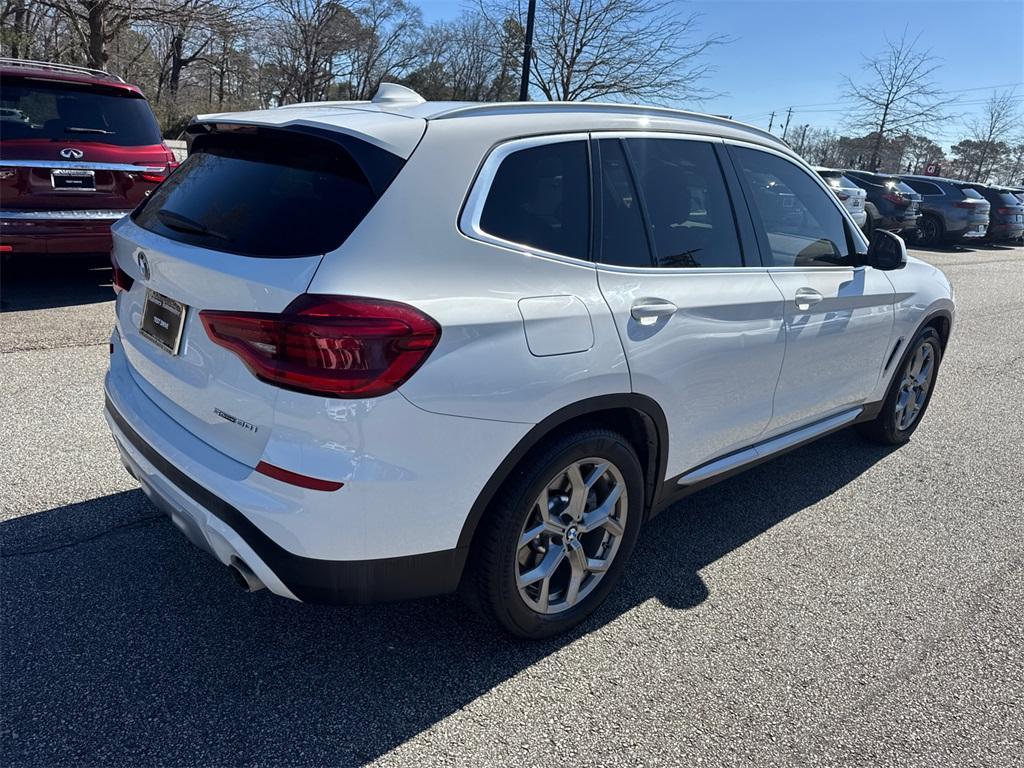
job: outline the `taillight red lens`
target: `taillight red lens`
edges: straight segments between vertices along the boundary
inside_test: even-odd
[[[839,191],[835,191],[837,198],[841,201],[845,201],[849,199],[850,195],[847,193]]]
[[[959,208],[968,209],[977,208],[976,204],[965,200],[961,201],[954,202],[953,206]]]
[[[111,254],[112,276],[112,287],[115,294],[119,294],[122,292],[129,291],[133,285],[134,279],[122,270],[119,266],[112,252]]]
[[[909,206],[912,201],[908,198],[895,192],[889,192],[882,195],[884,199],[898,206]]]
[[[297,298],[280,314],[202,310],[199,315],[211,340],[237,354],[251,371],[261,379],[297,391],[343,398],[374,397],[391,392],[403,383],[422,365],[439,341],[441,329],[433,319],[413,307],[395,302],[376,299],[305,294]]]
[[[1000,215],[1007,215],[1013,212],[1013,209],[1006,207],[1002,207],[997,209],[997,213]]]

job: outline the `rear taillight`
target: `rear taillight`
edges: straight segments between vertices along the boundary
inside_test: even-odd
[[[144,171],[140,173],[141,178],[146,181],[157,183],[159,183],[165,180],[169,171],[169,166],[165,166],[158,171]],[[154,163],[140,162],[135,165],[148,166],[155,169]]]
[[[119,266],[112,252],[111,254],[112,276],[112,287],[115,294],[119,294],[130,290],[134,283],[134,279],[122,270]]]
[[[997,209],[997,213],[1001,215],[1007,215],[1012,214],[1017,212],[1017,209],[1009,207],[1002,207]]]
[[[968,209],[976,208],[978,204],[966,200],[954,202],[954,207]]]
[[[894,192],[888,192],[882,195],[882,198],[898,206],[909,206],[911,202],[909,198]]]
[[[297,391],[343,398],[374,397],[391,392],[407,380],[425,361],[438,342],[442,330],[433,319],[408,305],[383,300],[306,294],[298,297],[280,314],[202,310],[199,316],[212,342],[233,351],[255,375],[264,380]]]
[[[850,195],[847,193],[836,190],[834,190],[836,197],[841,201],[845,201],[849,199]]]

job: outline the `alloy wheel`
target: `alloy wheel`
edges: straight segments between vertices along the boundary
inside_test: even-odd
[[[560,471],[547,483],[534,502],[523,526],[518,540],[515,564],[516,585],[520,596],[529,608],[541,614],[556,614],[570,609],[586,598],[606,575],[622,543],[628,510],[626,485],[621,471],[613,463],[600,458],[592,457],[577,461]]]
[[[935,369],[935,353],[930,343],[922,343],[907,363],[895,403],[895,418],[897,430],[904,431],[914,423],[920,414],[927,399]]]

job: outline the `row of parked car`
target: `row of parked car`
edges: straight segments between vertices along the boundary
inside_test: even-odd
[[[881,174],[851,169],[816,168],[867,235],[877,228],[889,230],[921,245],[933,247],[970,240],[994,242],[1015,242],[1024,239],[1024,188],[1009,188],[930,176]]]

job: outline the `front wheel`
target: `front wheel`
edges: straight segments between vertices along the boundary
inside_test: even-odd
[[[483,615],[518,637],[537,639],[560,633],[581,622],[601,604],[617,582],[634,547],[640,529],[645,506],[642,470],[634,449],[622,435],[603,428],[591,428],[561,436],[524,461],[501,490],[484,519],[474,544],[467,576],[471,602]]]
[[[919,333],[909,347],[891,384],[881,411],[875,419],[860,425],[861,434],[873,441],[889,445],[899,445],[908,441],[920,422],[930,401],[942,355],[941,339],[934,328],[928,327]]]

